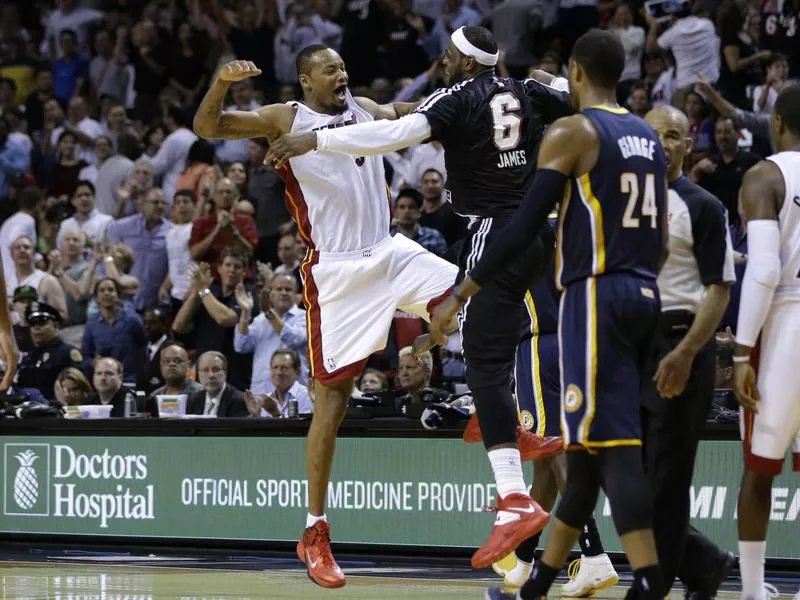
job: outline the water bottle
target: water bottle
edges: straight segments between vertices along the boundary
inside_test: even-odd
[[[298,402],[295,398],[289,399],[288,409],[289,415],[288,413],[289,418],[296,418],[298,415]]]
[[[132,392],[127,392],[125,396],[124,413],[124,418],[129,418],[135,415],[136,409],[136,405],[134,396]]]
[[[145,391],[137,390],[135,394],[136,398],[135,399],[135,416],[139,417],[143,415],[147,416],[146,397]]]

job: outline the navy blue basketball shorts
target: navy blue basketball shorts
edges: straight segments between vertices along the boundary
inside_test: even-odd
[[[520,422],[524,428],[540,436],[562,436],[560,413],[561,398],[558,333],[534,335],[521,342],[517,349],[515,375],[517,400]]]
[[[655,281],[624,273],[605,275],[571,283],[562,294],[559,317],[563,398],[561,406],[562,427],[566,448],[571,449],[590,449],[641,444],[642,433],[640,408],[642,393],[651,375],[660,308],[660,299]]]

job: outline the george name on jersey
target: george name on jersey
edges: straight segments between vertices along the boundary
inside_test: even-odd
[[[623,158],[627,159],[636,156],[646,158],[652,161],[654,157],[655,145],[655,140],[642,137],[630,136],[618,137],[618,145],[621,151]]]
[[[516,167],[526,165],[527,163],[527,158],[525,150],[516,150],[514,151],[504,152],[500,154],[500,158],[497,164],[498,168]]]

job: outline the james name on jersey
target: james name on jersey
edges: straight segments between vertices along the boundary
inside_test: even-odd
[[[514,150],[516,151],[511,151],[500,154],[499,162],[497,164],[497,168],[515,167],[527,165],[527,156],[525,150]]]

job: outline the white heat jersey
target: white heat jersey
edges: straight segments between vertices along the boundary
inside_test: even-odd
[[[785,196],[782,209],[779,214],[781,274],[780,281],[774,295],[774,302],[791,301],[800,301],[800,152],[788,151],[768,157],[781,171],[785,185]]]
[[[286,185],[286,205],[308,246],[322,252],[342,253],[370,248],[389,237],[390,217],[389,198],[382,157],[354,157],[347,154],[315,151],[292,159],[278,170]],[[348,90],[346,110],[335,115],[317,113],[300,102],[289,102],[297,110],[290,132],[300,133],[344,126],[373,120],[372,116],[357,104]]]

